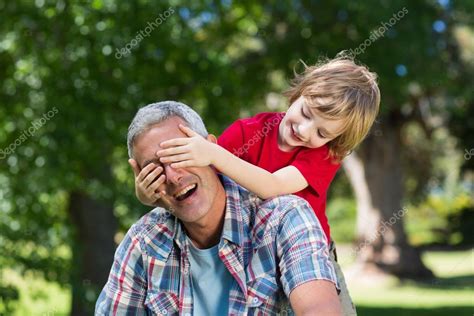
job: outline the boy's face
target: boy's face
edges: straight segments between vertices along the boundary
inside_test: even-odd
[[[329,120],[319,115],[317,111],[306,103],[304,97],[300,97],[290,106],[281,122],[279,126],[279,137],[278,141],[281,149],[287,151],[291,150],[296,147],[301,146],[311,148],[318,148],[340,135],[344,122],[344,120]]]

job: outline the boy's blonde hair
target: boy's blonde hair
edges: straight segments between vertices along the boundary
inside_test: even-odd
[[[307,66],[304,62],[305,69],[303,73],[297,74],[291,85],[290,89],[283,94],[289,98],[290,105],[302,95],[307,104],[316,110],[322,117],[332,120],[343,119],[345,123],[340,135],[328,142],[329,154],[335,162],[339,162],[346,156],[365,138],[374,122],[379,110],[380,98],[380,93],[377,83],[377,73],[370,72],[367,67],[356,64],[351,56],[342,52],[331,60],[323,60],[313,66]]]

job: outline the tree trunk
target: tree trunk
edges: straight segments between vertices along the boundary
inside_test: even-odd
[[[106,282],[111,268],[115,249],[114,236],[117,227],[116,220],[113,213],[113,204],[94,199],[82,192],[72,192],[70,196],[69,213],[72,222],[75,229],[75,246],[73,250],[72,276],[72,303],[71,316],[93,315],[95,302],[99,292]]]
[[[433,273],[423,264],[419,252],[408,244],[403,223],[404,217],[409,210],[402,205],[403,197],[403,182],[400,155],[401,146],[400,137],[401,126],[397,124],[389,124],[382,122],[375,133],[366,139],[360,151],[353,153],[344,160],[343,166],[355,193],[357,201],[357,246],[354,250],[358,261],[367,271],[376,270],[392,274],[399,277],[418,278],[432,277]]]

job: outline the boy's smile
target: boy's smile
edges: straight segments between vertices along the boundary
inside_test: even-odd
[[[304,97],[300,97],[290,106],[281,122],[279,126],[278,144],[280,149],[284,151],[290,151],[297,147],[301,146],[309,148],[319,148],[335,138],[340,134],[344,124],[344,120],[330,120],[322,117],[317,111],[306,104]]]

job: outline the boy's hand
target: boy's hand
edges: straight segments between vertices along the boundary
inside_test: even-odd
[[[161,190],[160,186],[164,183],[165,179],[165,175],[161,174],[164,168],[153,163],[151,163],[146,166],[140,171],[137,163],[133,158],[128,161],[132,168],[135,176],[135,192],[138,199],[144,204],[150,206],[157,206],[159,199],[163,197],[166,193]]]
[[[214,157],[215,147],[217,145],[209,141],[189,128],[179,123],[179,128],[189,137],[185,138],[176,138],[161,143],[159,146],[166,149],[159,150],[156,154],[162,163],[171,163],[171,168],[198,167],[207,166],[213,163],[212,158]]]

